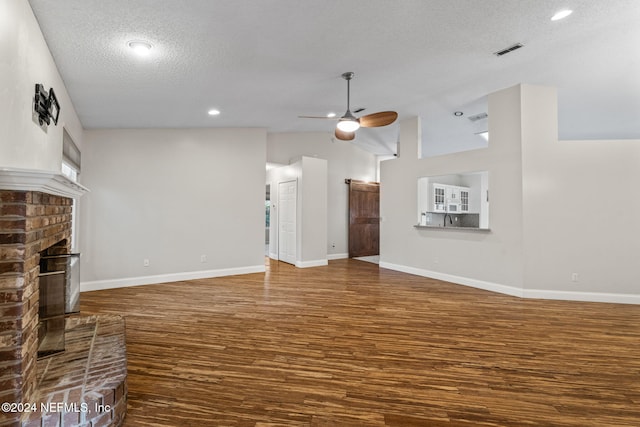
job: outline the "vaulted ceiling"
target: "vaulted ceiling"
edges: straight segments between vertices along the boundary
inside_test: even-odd
[[[425,152],[437,154],[479,143],[475,133],[486,128],[486,120],[473,123],[466,118],[486,111],[485,94],[520,83],[558,86],[561,139],[640,138],[640,3],[636,0],[328,0],[316,1],[294,0],[29,0],[85,128],[265,127],[271,132],[322,131],[331,139],[335,122],[331,120],[300,119],[299,115],[343,114],[346,109],[346,82],[339,76],[346,71],[356,72],[351,85],[351,107],[367,109],[359,115],[385,110],[396,110],[401,118],[422,116]],[[395,153],[399,127],[395,124],[384,128],[360,129],[353,143],[379,155]],[[136,56],[127,44],[138,39],[153,45],[147,57]],[[494,52],[520,42],[525,46],[499,58]],[[574,12],[564,20],[550,21],[552,15],[563,8]],[[222,111],[217,117],[206,114],[212,108]]]

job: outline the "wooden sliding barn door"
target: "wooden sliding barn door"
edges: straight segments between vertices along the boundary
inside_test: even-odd
[[[348,179],[344,181],[349,185],[349,257],[357,257],[379,255],[379,232],[380,228],[379,205],[379,183],[371,183]]]

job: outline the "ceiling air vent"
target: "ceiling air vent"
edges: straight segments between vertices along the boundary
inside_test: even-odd
[[[518,49],[522,48],[524,45],[520,43],[517,43],[513,45],[499,51],[493,53],[497,56],[502,56],[511,52]]]
[[[472,116],[469,116],[468,119],[473,122],[475,122],[479,120],[484,119],[488,117],[488,114],[483,112]]]

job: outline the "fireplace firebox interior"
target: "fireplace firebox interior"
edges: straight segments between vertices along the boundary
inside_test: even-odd
[[[62,352],[65,348],[65,315],[79,312],[79,254],[69,253],[59,253],[67,248],[66,242],[62,242],[43,251],[40,256],[39,293],[38,354],[38,358],[49,356]]]

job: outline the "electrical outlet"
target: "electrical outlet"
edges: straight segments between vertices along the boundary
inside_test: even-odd
[[[143,266],[145,267],[149,267],[150,263],[149,259],[144,259],[143,262]]]
[[[202,256],[201,254],[200,261],[202,263],[206,263],[207,261],[207,257],[204,253]]]
[[[572,273],[571,276],[571,281],[573,282],[577,282],[579,281],[579,277],[578,273]]]

